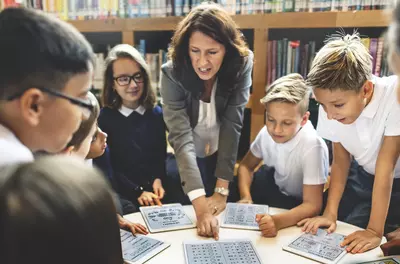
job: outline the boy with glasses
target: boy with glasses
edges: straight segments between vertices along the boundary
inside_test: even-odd
[[[0,165],[18,162],[29,161],[33,159],[32,152],[43,151],[54,153],[61,151],[71,139],[73,134],[78,128],[82,120],[88,117],[93,106],[87,98],[87,94],[91,86],[91,78],[93,70],[94,58],[91,46],[77,30],[68,24],[37,10],[18,8],[9,8],[0,12],[0,79]]]

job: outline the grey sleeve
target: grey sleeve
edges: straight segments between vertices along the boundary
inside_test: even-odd
[[[218,155],[217,164],[215,174],[216,177],[226,180],[232,181],[233,177],[234,167],[237,157],[238,146],[243,122],[244,109],[249,99],[250,88],[252,84],[253,52],[250,52],[243,70],[235,89],[228,100],[226,108],[221,118],[221,124],[219,136]]]
[[[161,92],[164,120],[169,131],[169,141],[174,150],[181,179],[183,189],[186,194],[192,190],[204,188],[197,163],[192,131],[188,114],[187,113],[187,104],[186,100],[189,95],[181,86],[178,82],[173,79],[168,72],[163,66],[161,76]]]

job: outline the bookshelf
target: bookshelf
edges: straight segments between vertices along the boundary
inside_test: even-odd
[[[357,28],[383,28],[389,26],[391,13],[390,10],[364,10],[362,11],[332,12],[296,12],[246,15],[234,15],[233,18],[241,29],[248,29],[253,31],[252,38],[253,50],[255,54],[255,61],[253,71],[253,84],[252,93],[247,108],[251,110],[250,119],[250,142],[254,140],[257,134],[264,124],[264,107],[258,102],[264,95],[267,82],[267,58],[268,50],[267,45],[269,39],[275,30],[285,30],[289,29],[298,30],[312,29]],[[135,32],[152,32],[152,34],[157,31],[173,31],[182,17],[158,17],[154,18],[111,19],[103,20],[68,21],[79,30],[86,33],[101,32],[121,32],[122,43],[135,45]]]

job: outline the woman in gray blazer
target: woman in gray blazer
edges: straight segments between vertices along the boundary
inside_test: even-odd
[[[215,216],[225,209],[229,188],[229,183],[233,178],[233,172],[237,154],[238,144],[243,122],[243,113],[249,97],[249,93],[252,82],[253,54],[247,47],[235,23],[227,12],[220,5],[207,3],[196,6],[179,24],[174,34],[168,54],[170,60],[162,66],[161,83],[161,94],[165,121],[169,131],[169,141],[174,149],[183,189],[193,204],[196,213],[198,234],[204,236],[213,236],[218,240],[218,222]]]

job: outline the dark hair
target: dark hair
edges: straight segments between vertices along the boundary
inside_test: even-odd
[[[94,56],[92,48],[81,33],[71,25],[40,11],[26,8],[7,8],[0,12],[0,100],[4,100],[16,94],[22,93],[29,88],[40,87],[61,91],[69,80],[73,75],[88,72],[90,68],[94,66]]]
[[[84,264],[88,263],[111,264],[123,264],[119,229],[115,205],[110,187],[98,171],[76,159],[63,156],[54,156],[39,159],[32,163],[19,164],[5,167],[0,170],[0,256],[2,264],[16,264],[31,263],[50,264],[54,263],[63,264]]]
[[[168,51],[168,56],[172,61],[179,78],[183,78],[189,71],[193,71],[189,56],[189,40],[192,33],[198,31],[210,37],[224,46],[226,50],[224,60],[218,73],[219,81],[226,87],[232,87],[238,78],[238,74],[245,63],[244,57],[249,56],[248,48],[242,36],[242,34],[238,29],[236,24],[227,11],[217,4],[213,3],[203,3],[192,9],[190,13],[179,23],[173,36],[171,44]]]
[[[91,100],[94,106],[91,111],[91,113],[88,119],[82,121],[79,128],[78,129],[73,135],[72,139],[71,140],[67,145],[67,147],[73,146],[75,150],[79,149],[84,140],[88,137],[91,130],[91,129],[96,122],[99,115],[100,109],[99,104],[96,97],[90,92],[89,91],[88,96],[87,96],[89,100]]]
[[[133,47],[127,44],[121,44],[114,47],[109,53],[106,59],[106,69],[104,75],[104,84],[102,96],[102,102],[104,106],[114,109],[119,109],[122,104],[122,100],[114,88],[115,83],[113,69],[113,63],[117,60],[121,58],[126,58],[131,59],[138,63],[144,77],[144,90],[142,95],[139,100],[139,104],[143,106],[147,110],[154,108],[156,101],[156,96],[150,81],[150,71],[148,66],[141,54]]]

